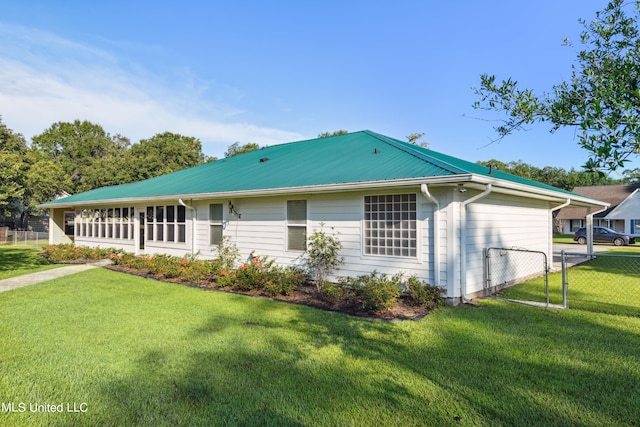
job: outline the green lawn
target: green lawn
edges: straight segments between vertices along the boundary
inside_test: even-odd
[[[580,310],[554,311],[488,300],[475,307],[443,307],[419,321],[384,323],[267,300],[167,284],[101,269],[97,269],[0,294],[0,402],[25,403],[25,413],[0,412],[0,425],[122,425],[425,426],[575,425],[586,426],[637,425],[640,395],[640,318],[592,313]],[[84,413],[55,413],[29,412],[29,404],[61,404],[86,408]]]
[[[0,245],[0,280],[25,274],[60,267],[60,265],[51,264],[45,259],[36,256],[41,250],[38,248],[21,247]]]

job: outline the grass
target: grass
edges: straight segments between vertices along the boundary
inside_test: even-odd
[[[7,246],[0,246],[0,280],[30,273],[59,267],[60,265],[49,264],[47,260],[36,256],[42,249],[25,247]]]
[[[596,258],[567,269],[567,285],[568,303],[570,308],[605,313],[640,317],[640,252],[635,248],[625,247],[599,253]],[[504,290],[500,295],[505,298],[527,301],[545,302],[546,298],[544,278],[540,277],[510,289]],[[562,304],[562,272],[556,272],[548,275],[549,291],[549,303],[554,304]]]
[[[552,238],[553,242],[553,243],[562,244],[577,244],[573,239],[574,235],[572,234],[558,234],[554,233]]]
[[[28,409],[22,413],[0,412],[0,425],[223,425],[326,426],[415,425],[496,426],[505,425],[586,426],[637,425],[640,397],[640,319],[574,310],[556,311],[486,300],[477,307],[441,308],[420,321],[384,323],[267,300],[178,286],[97,269],[0,294],[0,402],[26,403]],[[85,404],[87,413],[29,412],[29,404]]]

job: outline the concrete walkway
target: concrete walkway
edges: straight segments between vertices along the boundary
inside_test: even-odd
[[[0,281],[0,292],[2,292],[50,280],[88,270],[110,264],[112,262],[108,260],[103,260],[95,263],[87,264],[77,264],[39,272],[24,275],[6,279]]]

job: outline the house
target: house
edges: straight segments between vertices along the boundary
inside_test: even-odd
[[[218,243],[227,236],[245,258],[254,250],[284,266],[301,263],[306,245],[306,236],[321,228],[336,235],[343,245],[344,264],[337,273],[342,276],[367,274],[374,270],[385,273],[403,272],[444,288],[453,302],[484,294],[483,269],[483,249],[489,247],[519,247],[543,252],[550,257],[552,251],[551,228],[553,211],[565,205],[601,209],[605,203],[449,156],[369,131],[362,131],[338,136],[276,145],[140,182],[101,188],[46,203],[43,207],[50,209],[50,240],[52,244],[75,240],[76,245],[113,247],[137,254],[197,255],[203,258],[215,257]],[[73,236],[65,235],[65,214],[75,217]]]
[[[585,186],[574,188],[572,192],[591,198],[607,202],[611,206],[599,212],[592,211],[593,215],[594,226],[601,226],[610,228],[618,232],[634,235],[640,235],[640,184],[623,184],[619,185]],[[578,229],[586,226],[587,208],[573,207],[568,207],[560,210],[557,215],[556,219],[559,223],[561,232],[566,233],[573,233]]]

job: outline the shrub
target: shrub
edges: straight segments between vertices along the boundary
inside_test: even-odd
[[[406,283],[406,292],[413,301],[417,304],[431,309],[441,305],[442,301],[441,294],[444,290],[440,287],[432,286],[420,280],[414,276],[411,276]]]
[[[305,278],[299,270],[276,266],[272,266],[268,272],[267,276],[267,280],[263,285],[263,289],[266,294],[270,296],[283,295],[290,295],[300,286],[304,283]]]
[[[49,245],[43,248],[42,256],[52,262],[75,261],[88,261],[99,260],[109,258],[111,254],[119,254],[124,252],[111,248],[101,249],[103,248],[79,247],[72,244],[59,244],[57,245]]]
[[[307,258],[307,265],[316,284],[317,289],[321,290],[322,286],[327,282],[327,277],[344,262],[344,258],[339,256],[342,245],[338,238],[327,234],[322,230],[317,230],[310,236],[306,250]],[[323,222],[320,227],[324,226]]]
[[[213,271],[217,269],[217,261],[211,261],[192,259],[186,259],[187,262],[183,265],[183,270],[180,277],[185,281],[195,283],[212,280],[215,275]]]
[[[230,236],[225,236],[221,241],[218,246],[217,251],[217,260],[219,265],[220,271],[225,270],[229,270],[233,269],[236,265],[239,258],[239,252],[237,248],[231,241]]]
[[[338,283],[325,282],[321,288],[320,292],[323,298],[328,302],[332,304],[337,304],[346,300],[352,297],[353,293],[348,279],[342,277]]]
[[[401,294],[402,278],[403,274],[399,273],[392,276],[385,274],[381,274],[374,270],[370,275],[364,275],[347,279],[352,289],[356,296],[362,299],[363,306],[366,310],[377,311],[390,308],[396,304],[398,298]]]
[[[267,261],[267,257],[260,258],[255,257],[248,262],[239,266],[236,271],[236,279],[233,285],[237,289],[245,291],[255,289],[260,289],[269,280],[268,273],[275,260]]]

